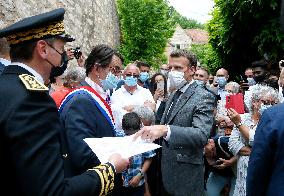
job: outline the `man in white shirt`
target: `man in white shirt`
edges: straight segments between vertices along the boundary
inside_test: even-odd
[[[137,84],[137,80],[139,76],[139,68],[133,64],[129,64],[124,70],[124,74],[123,72],[125,83],[121,88],[113,92],[112,96],[111,97],[111,105],[115,121],[116,127],[119,130],[121,130],[121,124],[122,118],[125,113],[130,112],[134,109],[135,105],[144,105],[151,108],[154,112],[155,107],[155,103],[152,95],[150,91],[138,85]]]

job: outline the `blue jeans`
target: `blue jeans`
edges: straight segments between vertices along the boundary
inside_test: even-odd
[[[206,196],[220,196],[220,193],[226,184],[230,184],[230,191],[229,195],[232,196],[234,191],[234,188],[236,183],[236,179],[233,175],[233,177],[225,177],[218,174],[214,172],[211,172],[207,181],[206,187],[207,189],[205,193]]]

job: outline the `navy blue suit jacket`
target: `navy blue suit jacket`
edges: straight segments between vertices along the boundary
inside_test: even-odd
[[[284,104],[280,104],[271,108],[264,112],[260,121],[257,127],[254,139],[254,143],[252,149],[249,162],[247,177],[247,195],[250,196],[272,195],[274,196],[283,195],[284,191],[284,123],[283,119],[284,109]]]
[[[65,129],[67,145],[68,145],[71,164],[72,175],[76,175],[81,173],[92,167],[100,164],[100,162],[95,154],[83,140],[83,139],[88,138],[111,137],[115,136],[112,128],[109,123],[97,107],[92,99],[88,93],[84,93],[73,96],[67,103],[60,114],[60,118],[63,125]],[[84,82],[82,85],[85,86],[88,84]]]

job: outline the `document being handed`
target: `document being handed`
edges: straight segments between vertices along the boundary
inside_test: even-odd
[[[85,138],[84,140],[89,146],[99,159],[101,163],[105,163],[109,161],[108,160],[109,156],[115,153],[119,153],[122,157],[127,158],[132,157],[132,156],[160,148],[161,146],[156,144],[145,141],[140,138],[140,137],[133,141],[133,135],[129,136],[121,137],[114,137],[92,138]]]

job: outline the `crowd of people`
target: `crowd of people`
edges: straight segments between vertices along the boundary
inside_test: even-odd
[[[268,62],[264,60],[253,61],[245,70],[239,80],[233,81],[224,67],[211,74],[205,67],[198,66],[197,58],[192,52],[179,49],[171,52],[168,63],[155,70],[149,63],[137,60],[124,66],[124,59],[118,51],[105,44],[95,45],[87,57],[71,48],[65,49],[65,43],[76,40],[64,32],[63,22],[65,10],[61,8],[49,12],[24,19],[0,31],[0,91],[1,95],[0,108],[0,152],[3,181],[0,186],[2,191],[14,195],[123,195],[127,196],[152,195],[208,196],[225,195],[281,195],[283,188],[282,160],[283,145],[281,140],[284,127],[281,117],[283,97],[284,73],[281,61],[277,70],[273,70]],[[160,144],[163,148],[133,156],[127,159],[116,153],[110,156],[108,163],[102,163],[84,140],[85,138],[122,137],[130,135]],[[74,61],[76,65],[70,65],[69,61]]]

